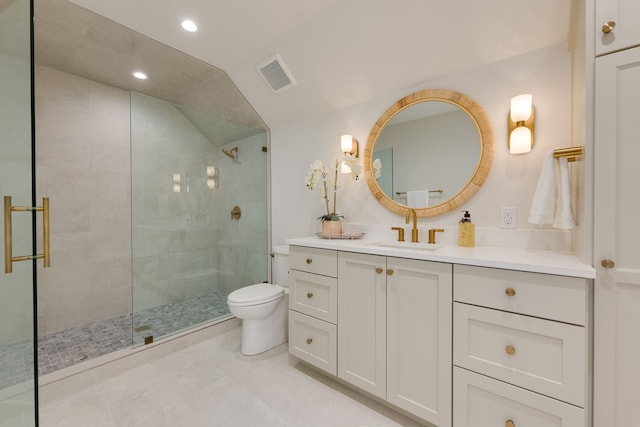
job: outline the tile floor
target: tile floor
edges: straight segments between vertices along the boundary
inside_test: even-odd
[[[40,408],[40,425],[44,427],[125,427],[141,426],[158,427],[213,427],[276,426],[311,427],[419,426],[419,424],[301,364],[294,365],[289,358],[286,344],[257,356],[246,357],[239,354],[241,331],[238,326],[230,331],[78,390],[71,394],[46,403]]]

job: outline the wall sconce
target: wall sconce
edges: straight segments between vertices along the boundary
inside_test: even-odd
[[[207,186],[209,189],[213,189],[217,188],[217,182],[218,184],[217,175],[217,168],[213,166],[207,166],[206,168],[207,180]]]
[[[354,156],[359,158],[359,150],[358,141],[351,136],[353,135],[341,135],[341,151],[346,154],[356,155]]]
[[[512,154],[520,154],[530,152],[533,145],[534,137],[534,109],[532,103],[532,94],[523,94],[512,98],[510,113],[508,121],[508,140],[509,152]]]
[[[178,193],[181,192],[181,175],[179,174],[173,174],[173,191],[174,193]]]

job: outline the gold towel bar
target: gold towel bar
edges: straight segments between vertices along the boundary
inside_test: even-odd
[[[430,193],[443,193],[443,190],[441,189],[437,189],[439,190],[426,190]],[[396,192],[396,195],[405,195],[408,193],[406,192]]]
[[[554,150],[553,154],[554,158],[567,157],[567,161],[570,162],[576,161],[578,156],[583,156],[585,151],[584,146],[577,146],[573,147],[569,147]]]

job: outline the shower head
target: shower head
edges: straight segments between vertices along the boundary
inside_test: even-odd
[[[238,160],[238,148],[237,146],[230,149],[222,149],[223,153],[234,160]]]

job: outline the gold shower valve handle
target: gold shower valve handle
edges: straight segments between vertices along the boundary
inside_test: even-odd
[[[377,267],[376,269],[376,273],[379,274],[380,274],[384,271],[383,270],[381,267]]]
[[[510,287],[505,290],[505,294],[510,297],[512,297],[516,295],[516,290]]]
[[[616,23],[615,21],[609,21],[602,25],[602,31],[604,34],[608,34],[612,32],[615,29]]]
[[[312,292],[308,292],[306,295],[308,299],[312,299],[314,295]]]

